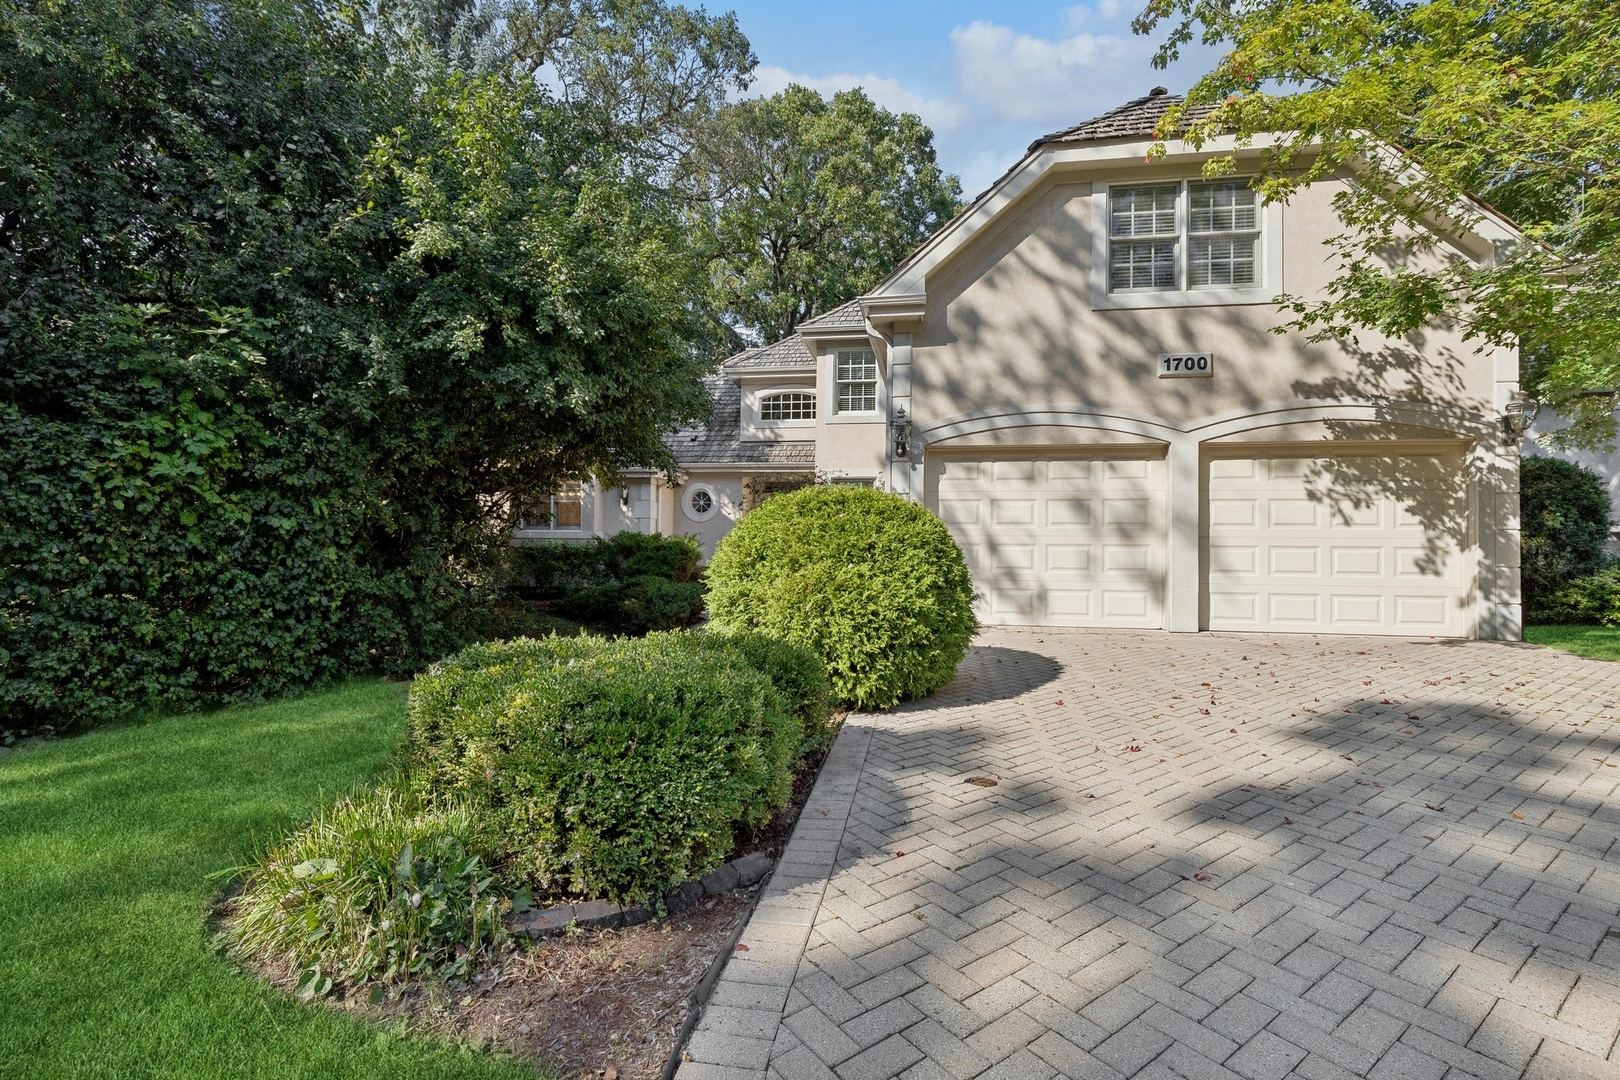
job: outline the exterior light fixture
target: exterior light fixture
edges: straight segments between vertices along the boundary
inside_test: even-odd
[[[911,432],[911,422],[904,408],[897,408],[892,426],[893,432],[893,446],[895,457],[899,459],[908,457]]]
[[[1504,407],[1502,422],[1505,433],[1512,437],[1522,436],[1534,422],[1540,407],[1539,400],[1517,391]]]

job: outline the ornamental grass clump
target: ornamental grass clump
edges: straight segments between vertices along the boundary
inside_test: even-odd
[[[238,953],[277,961],[298,972],[297,992],[306,997],[324,995],[337,983],[407,983],[422,976],[465,977],[500,953],[508,942],[500,919],[513,905],[491,869],[472,807],[460,801],[427,802],[404,781],[396,780],[369,792],[340,800],[284,842],[263,853],[237,903],[229,934]]]
[[[942,523],[924,508],[892,494],[850,486],[824,484],[773,497],[741,520],[719,545],[708,572],[710,624],[719,631],[760,632],[807,649],[824,662],[837,699],[857,708],[888,708],[904,700],[926,696],[950,682],[978,625],[972,610],[972,585],[962,554]]]
[[[415,683],[409,705],[410,755],[429,792],[476,806],[488,842],[498,851],[507,880],[556,896],[606,897],[622,902],[657,902],[668,890],[715,867],[731,852],[737,828],[762,825],[788,800],[805,727],[826,724],[825,706],[755,666],[744,649],[721,636],[698,632],[671,632],[614,641],[596,637],[529,639],[474,647],[437,666]]]

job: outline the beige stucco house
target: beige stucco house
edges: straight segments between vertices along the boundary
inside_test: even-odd
[[[1150,161],[1153,127],[1173,97],[1159,89],[1104,116],[1039,140],[1013,168],[872,292],[802,325],[796,337],[733,357],[711,379],[713,422],[671,436],[685,476],[678,486],[647,475],[616,491],[586,490],[570,513],[574,535],[610,534],[623,528],[698,535],[708,550],[758,498],[810,478],[881,485],[936,511],[966,553],[987,624],[1519,638],[1518,434],[1510,418],[1519,389],[1516,351],[1484,350],[1442,326],[1394,340],[1367,333],[1357,342],[1312,343],[1288,330],[1273,297],[1319,295],[1331,276],[1322,243],[1341,228],[1331,202],[1353,172],[1310,187],[1286,205],[1261,205],[1242,174],[1212,183],[1201,179],[1201,163],[1232,145],[1179,146]],[[1517,241],[1511,224],[1487,212],[1473,230],[1443,236],[1443,257],[1487,261]],[[532,535],[568,535],[562,517]]]

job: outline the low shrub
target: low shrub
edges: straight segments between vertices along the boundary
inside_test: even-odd
[[[679,581],[648,575],[621,582],[612,582],[571,593],[551,603],[551,611],[567,619],[615,632],[639,635],[658,630],[672,630],[692,625],[701,619],[705,606],[705,587],[701,582]]]
[[[639,639],[551,638],[476,646],[437,666],[415,682],[409,706],[411,754],[430,792],[477,805],[488,842],[499,851],[507,877],[555,894],[606,896],[622,902],[648,901],[718,865],[730,852],[736,827],[761,825],[789,798],[801,727],[791,696],[722,637],[677,631]]]
[[[491,869],[473,810],[460,801],[425,802],[403,782],[394,782],[362,795],[342,799],[280,845],[270,848],[255,864],[230,929],[240,953],[280,960],[299,972],[298,991],[303,996],[323,995],[338,981],[406,982],[422,976],[463,977],[500,952],[507,940],[500,919],[512,906]]]
[[[717,630],[759,632],[805,647],[824,661],[837,699],[859,708],[888,708],[903,700],[924,696],[949,683],[978,625],[972,611],[972,587],[963,556],[943,524],[923,507],[891,494],[852,486],[823,484],[774,497],[743,518],[720,543],[708,572],[710,617]]]
[[[1611,527],[1611,502],[1599,475],[1575,463],[1555,458],[1532,457],[1522,460],[1520,483],[1522,538],[1521,578],[1526,620],[1543,622],[1560,621],[1550,608],[1555,594],[1574,581],[1596,573],[1603,565]]]
[[[1620,568],[1610,568],[1568,582],[1540,604],[1537,612],[1540,622],[1552,624],[1599,624],[1607,626],[1620,626]]]
[[[522,591],[542,599],[552,599],[613,582],[653,577],[672,582],[686,582],[694,579],[702,551],[697,541],[689,536],[670,537],[623,531],[608,539],[596,538],[584,543],[566,542],[529,543],[513,550],[513,581]]]
[[[820,752],[829,746],[838,729],[831,723],[832,707],[832,691],[825,664],[815,654],[800,646],[762,634],[745,632],[722,635],[725,644],[738,652],[750,666],[770,677],[775,688],[785,696],[799,725],[800,753],[804,755]]]

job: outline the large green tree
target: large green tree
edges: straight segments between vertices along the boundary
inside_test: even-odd
[[[655,181],[656,152],[636,150],[634,132],[604,139],[600,108],[563,99],[517,68],[474,70],[301,1],[88,0],[29,2],[0,5],[0,446],[0,728],[118,714],[138,706],[223,700],[306,683],[368,663],[406,669],[439,656],[467,631],[459,622],[502,543],[509,496],[581,476],[670,463],[660,432],[703,413],[710,326],[693,300],[707,285],[674,201]]]
[[[796,84],[773,96],[742,101],[721,112],[703,133],[688,162],[697,193],[711,201],[703,212],[712,214],[714,305],[735,326],[770,343],[792,334],[800,322],[869,289],[958,211],[960,191],[958,179],[938,168],[930,129],[914,114],[895,114],[877,106],[858,88],[828,98]]]
[[[1160,62],[1197,37],[1227,52],[1188,94],[1187,105],[1214,106],[1183,131],[1184,109],[1168,113],[1159,134],[1199,143],[1228,131],[1245,140],[1274,139],[1259,184],[1268,197],[1284,199],[1299,188],[1351,165],[1359,181],[1336,200],[1348,229],[1332,243],[1338,271],[1324,300],[1290,299],[1302,325],[1321,335],[1351,335],[1363,327],[1400,335],[1439,318],[1453,321],[1483,343],[1524,346],[1526,385],[1575,422],[1564,437],[1591,446],[1614,437],[1613,396],[1594,393],[1620,388],[1620,63],[1620,4],[1582,0],[1150,0],[1136,28],[1165,35]],[[1483,267],[1452,259],[1434,270],[1402,269],[1398,249],[1429,248],[1482,213],[1476,196],[1515,220],[1528,239]],[[1227,157],[1211,163],[1210,172],[1231,169]]]

